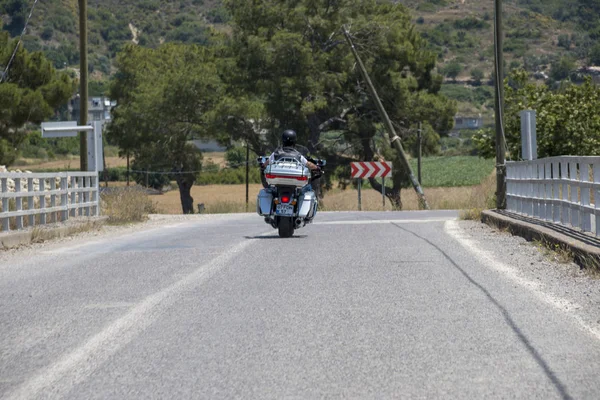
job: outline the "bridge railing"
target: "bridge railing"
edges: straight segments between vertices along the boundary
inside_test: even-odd
[[[61,173],[0,173],[0,221],[1,231],[19,230],[37,225],[65,221],[70,217],[83,216],[98,216],[100,212],[98,174],[94,172],[63,172]]]
[[[593,233],[600,237],[600,157],[592,156],[587,157],[569,156],[561,156],[529,161],[513,162],[507,162],[507,209],[513,212]]]

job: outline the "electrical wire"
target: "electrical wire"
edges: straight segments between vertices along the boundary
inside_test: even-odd
[[[34,2],[31,9],[23,29],[21,33],[18,41],[6,67],[3,73],[0,77],[0,83],[4,82],[9,70],[12,63],[13,62],[19,47],[22,42],[23,37],[25,33],[36,6],[39,0],[34,0]]]

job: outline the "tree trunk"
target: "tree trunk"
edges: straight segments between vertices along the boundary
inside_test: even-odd
[[[178,175],[176,180],[179,188],[180,193],[180,197],[182,208],[183,214],[194,214],[194,200],[191,194],[191,189],[194,183],[194,178],[183,175]]]

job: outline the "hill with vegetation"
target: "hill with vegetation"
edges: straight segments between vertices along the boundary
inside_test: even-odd
[[[600,65],[600,45],[596,43],[600,36],[600,0],[504,0],[504,51],[506,72],[522,67],[537,79],[552,82],[566,79],[581,80],[576,71],[583,66]],[[415,24],[438,56],[438,71],[445,76],[444,94],[458,101],[460,112],[466,114],[482,113],[487,121],[491,121],[493,104],[493,93],[490,86],[493,82],[494,42],[493,32],[494,0],[402,0],[412,11]]]
[[[174,42],[208,44],[212,29],[221,29],[230,17],[218,1],[208,0],[134,0],[130,1],[112,0],[88,0],[88,14],[89,68],[92,81],[104,81],[115,72],[114,62],[116,55],[122,48],[125,43],[133,42],[143,46],[155,47],[164,42]],[[46,0],[38,2],[24,38],[25,47],[30,51],[43,51],[58,70],[67,67],[77,71],[79,67],[78,27],[78,0]],[[33,0],[0,0],[0,21],[4,30],[15,36],[20,34],[33,3]],[[98,92],[98,87],[92,87],[92,92]]]
[[[600,4],[600,0],[504,0],[505,39],[504,44],[507,70],[521,66],[540,78],[562,79],[581,65],[600,65]],[[90,54],[89,65],[92,81],[104,81],[114,73],[114,58],[125,43],[134,42],[146,47],[154,47],[165,42],[208,44],[212,30],[228,31],[227,23],[230,17],[221,0],[133,0],[125,2],[118,0],[89,0],[89,38]],[[494,0],[399,0],[410,9],[417,27],[438,55],[438,71],[444,75],[447,83],[480,86],[492,82]],[[38,3],[24,41],[28,51],[42,50],[57,68],[78,68],[78,0],[46,0]],[[33,0],[0,0],[0,16],[3,28],[13,36],[20,34]],[[491,92],[485,88],[467,91],[452,87],[444,89],[445,94],[459,101],[463,112],[489,112]],[[92,91],[97,93],[99,88],[93,85]]]

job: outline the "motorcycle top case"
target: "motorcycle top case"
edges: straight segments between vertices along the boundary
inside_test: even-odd
[[[266,180],[269,185],[280,186],[286,186],[303,187],[309,183],[310,179],[310,170],[302,165],[300,162],[294,159],[286,159],[288,158],[279,160],[272,164],[270,164],[266,167],[264,172]]]

